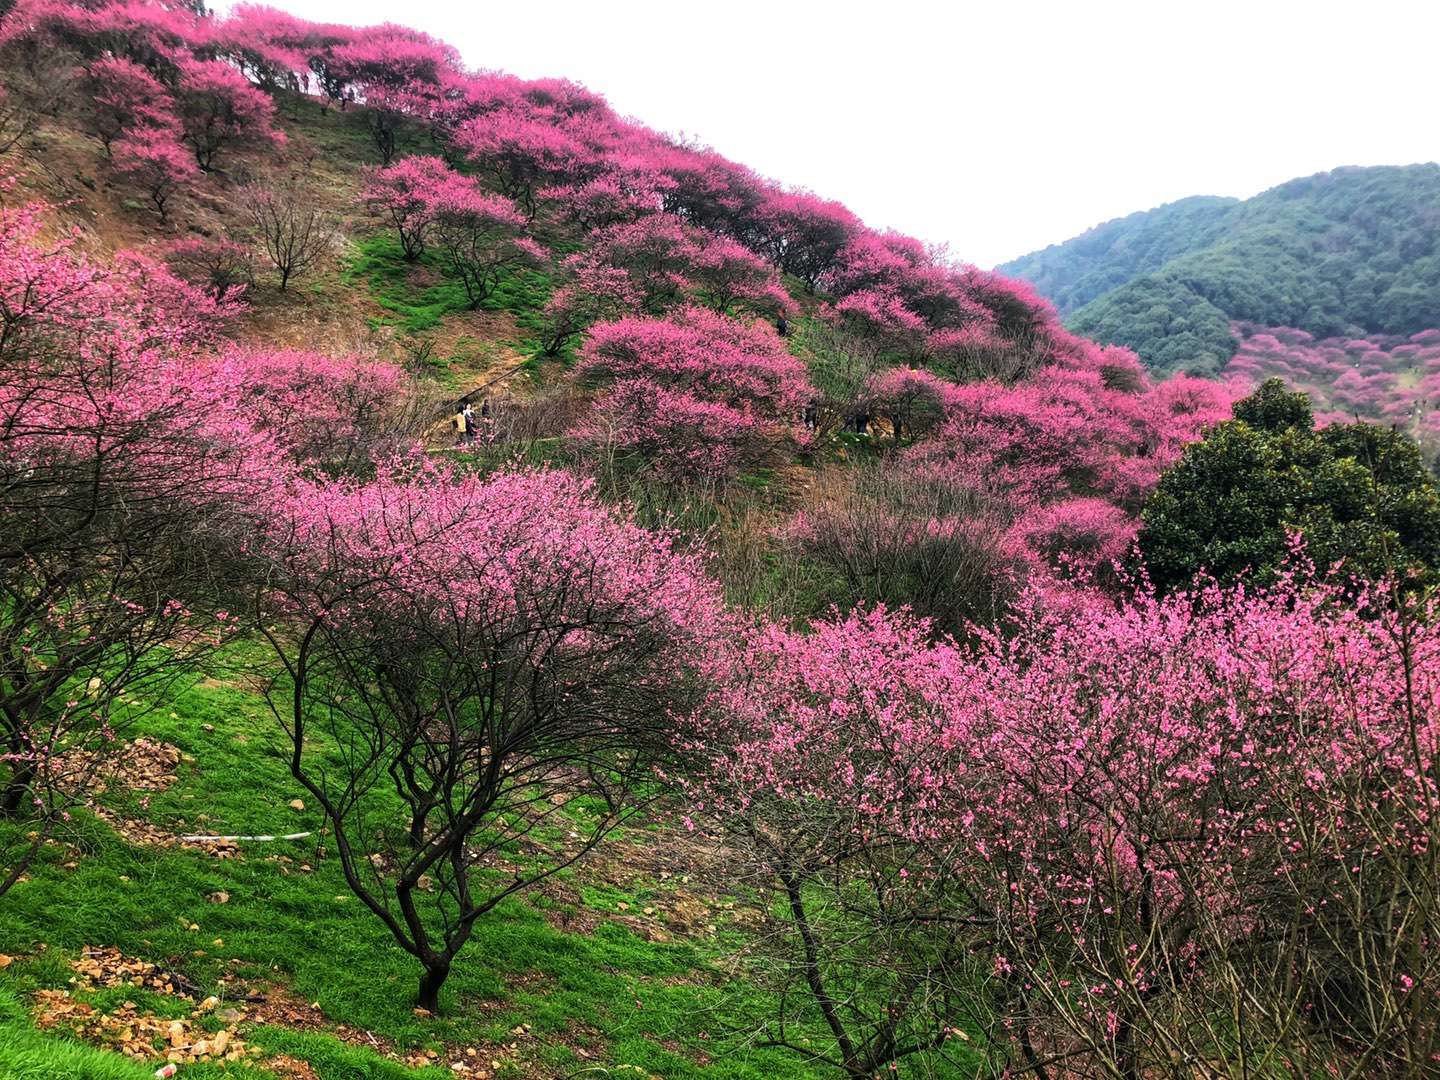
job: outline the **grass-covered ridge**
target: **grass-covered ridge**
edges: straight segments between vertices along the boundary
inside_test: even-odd
[[[306,1005],[300,1031],[275,1024],[241,1025],[245,1040],[262,1052],[239,1066],[185,1065],[184,1076],[268,1076],[263,1063],[278,1053],[303,1058],[321,1080],[453,1076],[448,1064],[478,1061],[494,1076],[566,1076],[592,1067],[594,1075],[751,1078],[811,1075],[781,1052],[747,1049],[727,1039],[727,1020],[764,1003],[721,961],[749,932],[756,914],[744,897],[725,893],[684,864],[684,845],[667,854],[675,824],[636,825],[602,848],[593,864],[564,874],[536,894],[508,901],[483,919],[444,993],[445,1014],[435,1019],[413,1011],[413,963],[349,895],[314,809],[293,810],[288,802],[302,793],[290,778],[276,726],[264,700],[238,678],[201,680],[138,722],[131,733],[174,744],[185,754],[176,783],[161,793],[110,790],[101,804],[125,821],[145,821],[171,835],[315,832],[303,842],[242,843],[240,858],[218,858],[197,849],[129,844],[102,821],[82,813],[6,901],[0,952],[16,959],[0,975],[0,1076],[60,1075],[26,1068],[77,1068],[80,1076],[127,1078],[150,1075],[115,1056],[81,1048],[57,1032],[35,1033],[24,1002],[37,988],[66,988],[81,950],[101,943],[182,973],[199,991],[231,1004],[243,991]],[[104,1009],[129,1001],[181,1016],[195,1005],[152,993],[100,991],[83,996]],[[438,1053],[436,1068],[411,1071],[402,1062],[430,1049]],[[342,1024],[346,1039],[325,1031]]]

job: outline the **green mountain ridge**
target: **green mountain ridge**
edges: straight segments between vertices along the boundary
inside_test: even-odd
[[[1055,303],[1072,329],[1102,341],[1130,346],[1156,372],[1216,375],[1236,350],[1229,324],[1235,320],[1303,329],[1321,337],[1361,333],[1409,334],[1440,324],[1440,163],[1401,166],[1347,167],[1289,181],[1245,201],[1200,195],[1109,221],[1074,238],[996,267],[1000,273],[1026,279]]]

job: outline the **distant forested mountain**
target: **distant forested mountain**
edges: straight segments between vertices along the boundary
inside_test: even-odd
[[[1155,371],[1216,375],[1237,349],[1231,322],[1300,328],[1320,338],[1374,334],[1410,335],[1440,325],[1440,164],[1343,169],[1291,181],[1244,201],[1198,196],[1106,223],[1079,236],[998,267],[1003,274],[1025,278],[1054,301],[1072,329],[1103,342],[1128,345]]]
[[[1240,204],[1238,199],[1210,196],[1195,196],[1103,223],[1070,240],[1044,248],[1006,264],[1008,274],[1028,280],[1066,315],[1141,275],[1159,270],[1169,261],[1213,242],[1223,233],[1223,224],[1231,208]]]

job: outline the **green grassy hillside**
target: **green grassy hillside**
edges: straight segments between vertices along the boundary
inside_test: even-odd
[[[153,1075],[156,1057],[141,1068],[112,1053],[97,1053],[67,1036],[79,1025],[88,1041],[116,1047],[136,1044],[92,1017],[83,1022],[45,994],[30,1017],[20,1002],[40,990],[62,990],[100,1014],[130,1013],[197,1019],[186,1045],[227,1027],[253,1052],[225,1065],[184,1060],[184,1078],[298,1076],[332,1080],[437,1080],[440,1076],[742,1078],[813,1075],[791,1055],[739,1045],[727,1037],[764,998],[722,961],[765,926],[766,913],[707,875],[707,841],[694,839],[661,815],[631,825],[592,859],[485,916],[444,994],[444,1017],[419,1017],[413,1010],[414,964],[349,894],[316,809],[304,806],[282,752],[283,735],[242,669],[243,649],[232,656],[237,668],[197,681],[160,710],[136,700],[131,736],[180,751],[172,782],[142,762],[108,785],[91,812],[78,815],[6,901],[0,949],[0,1077],[78,1077],[126,1080]],[[155,965],[158,977],[107,988],[113,964],[102,957],[100,977],[86,976],[85,953],[105,946]],[[183,844],[182,835],[287,834],[309,832],[295,841]],[[307,1062],[308,1072],[286,1072],[286,1058]]]

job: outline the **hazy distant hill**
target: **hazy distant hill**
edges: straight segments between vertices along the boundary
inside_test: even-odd
[[[1122,343],[1136,349],[1149,366],[1163,372],[1218,373],[1237,348],[1229,324],[1237,320],[1271,326],[1299,327],[1321,338],[1356,333],[1411,334],[1440,325],[1440,164],[1343,169],[1287,182],[1244,202],[1199,196],[1111,221],[1070,240],[1002,265],[999,272],[1028,279],[1055,302],[1073,329],[1106,342]]]

